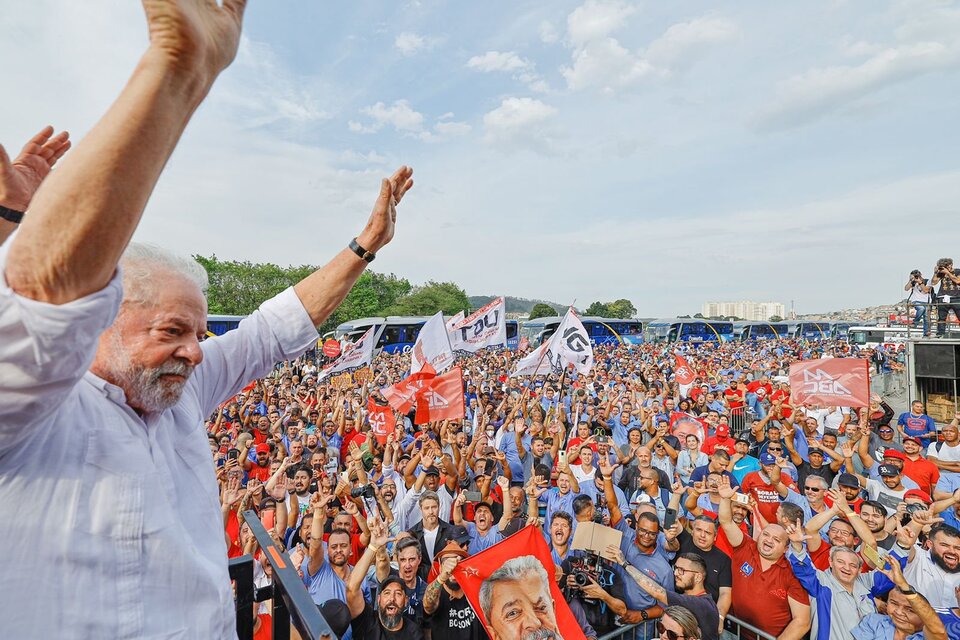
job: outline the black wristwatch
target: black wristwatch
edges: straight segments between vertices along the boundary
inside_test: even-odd
[[[0,218],[16,224],[20,224],[24,216],[24,213],[4,206],[0,205]]]
[[[642,620],[646,621],[650,618],[646,610],[641,610],[640,612],[641,618]]]
[[[348,248],[352,251],[359,257],[368,263],[371,263],[375,259],[376,255],[373,253],[360,246],[355,237],[349,242]]]

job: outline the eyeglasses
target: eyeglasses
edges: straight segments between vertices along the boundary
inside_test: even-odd
[[[770,451],[782,452],[783,450],[783,448],[779,447],[768,447],[767,450]]]
[[[688,573],[700,573],[699,571],[692,569],[686,569],[679,566],[674,566],[674,572],[679,574],[681,577]]]
[[[655,537],[658,535],[659,531],[653,531],[641,529],[637,530],[638,536]]]
[[[805,486],[804,489],[806,491],[811,491],[818,492],[823,491],[823,487]]]
[[[667,630],[662,623],[658,621],[656,624],[657,633],[660,635],[661,639],[672,640],[676,640],[687,637],[684,634],[675,632],[670,630]]]

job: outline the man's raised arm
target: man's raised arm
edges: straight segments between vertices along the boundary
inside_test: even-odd
[[[154,185],[192,115],[206,95],[219,73],[232,62],[238,47],[245,0],[223,0],[222,5],[208,0],[144,0],[150,43],[125,88],[104,116],[38,191],[10,249],[5,270],[8,285],[15,292],[30,299],[57,304],[67,303],[103,289],[113,276],[122,253],[136,229]]]

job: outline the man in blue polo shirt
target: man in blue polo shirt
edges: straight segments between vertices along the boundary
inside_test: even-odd
[[[897,426],[902,438],[908,436],[919,437],[924,445],[928,445],[937,437],[936,428],[936,424],[932,417],[925,414],[925,408],[923,402],[916,400],[911,405],[911,411],[902,413],[898,419]]]

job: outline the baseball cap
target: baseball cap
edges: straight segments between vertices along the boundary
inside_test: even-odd
[[[814,455],[814,454],[818,455],[822,457],[824,456],[824,454],[822,450],[818,448],[810,448],[808,452],[808,455]]]
[[[893,477],[897,476],[901,473],[899,469],[893,465],[885,464],[881,464],[878,469],[879,475],[883,477]]]
[[[838,486],[844,486],[849,487],[860,488],[860,483],[856,476],[852,474],[846,473],[842,473],[839,477],[837,481]]]
[[[719,436],[725,436],[729,435],[729,426],[721,422],[716,428],[716,434]]]
[[[270,449],[269,444],[263,443],[257,445],[255,450],[257,454],[264,453],[269,455]]]
[[[448,539],[455,541],[460,544],[467,544],[471,541],[471,537],[465,526],[461,525],[452,525],[448,530]]]
[[[405,585],[403,581],[398,574],[392,573],[379,583],[379,591],[381,592],[388,586],[395,583],[400,585],[401,587],[405,589]]]
[[[339,637],[343,636],[349,628],[351,623],[351,618],[348,606],[341,600],[331,598],[318,606],[320,612],[332,631]]]
[[[776,464],[776,458],[773,454],[765,452],[766,453],[761,454],[759,460],[761,465],[772,465]]]
[[[917,489],[912,489],[907,491],[906,491],[903,497],[905,499],[911,498],[915,498],[919,499],[928,505],[932,504],[933,501],[929,494],[921,490]]]
[[[750,434],[745,432],[740,434],[737,438],[738,441],[743,442],[750,444]]]
[[[439,477],[440,473],[438,469],[435,467],[429,467],[431,468],[424,470],[424,474],[428,476],[435,476]]]
[[[903,461],[907,461],[906,455],[902,452],[892,448],[888,448],[884,451],[883,456],[885,458],[891,458],[898,459]]]

